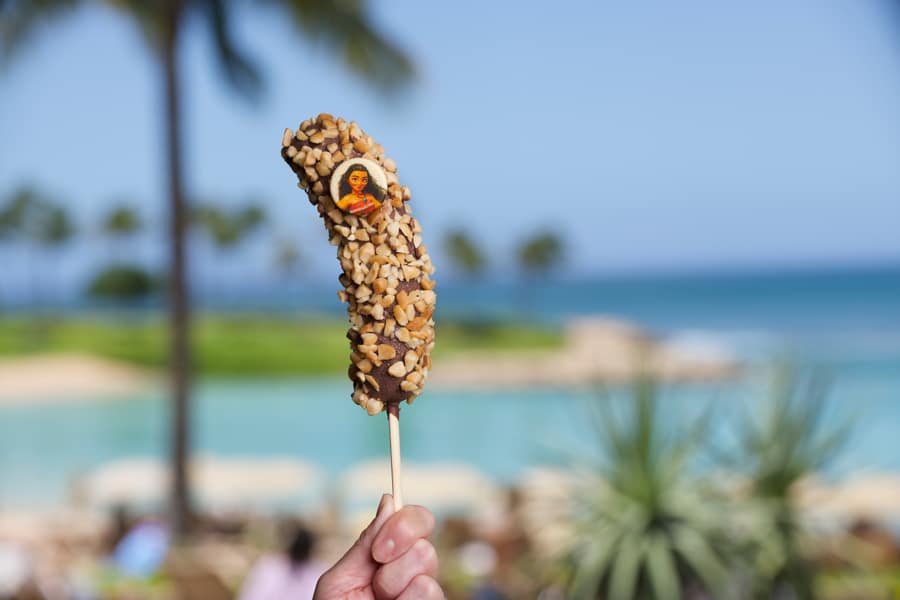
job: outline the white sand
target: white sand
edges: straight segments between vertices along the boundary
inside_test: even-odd
[[[660,380],[717,380],[732,377],[737,373],[738,364],[725,350],[710,344],[679,340],[657,340],[630,323],[606,318],[574,320],[567,326],[565,346],[557,351],[535,352],[471,352],[463,356],[436,361],[428,386],[466,387],[470,388],[584,384],[592,382],[628,382],[644,374]],[[131,395],[145,389],[157,379],[153,373],[128,364],[81,354],[58,354],[0,359],[0,405],[46,403]]]
[[[593,382],[630,382],[643,375],[662,381],[717,380],[733,377],[738,373],[739,364],[726,350],[708,343],[687,342],[683,340],[657,340],[631,323],[607,318],[592,318],[573,321],[567,327],[564,347],[558,351],[536,352],[487,352],[469,353],[465,356],[436,361],[428,382],[429,386],[455,387],[478,387],[549,386],[583,384]]]
[[[145,389],[155,381],[153,373],[128,364],[81,354],[54,354],[0,359],[0,405],[64,402],[68,401],[117,396],[128,396]]]

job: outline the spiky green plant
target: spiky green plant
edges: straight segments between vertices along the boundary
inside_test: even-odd
[[[568,557],[573,571],[568,592],[573,599],[629,600],[639,598],[674,600],[690,597],[689,590],[715,598],[729,598],[730,572],[738,551],[723,526],[725,515],[723,499],[715,489],[693,471],[693,460],[705,437],[707,414],[687,428],[668,422],[662,427],[657,388],[652,381],[642,381],[634,386],[634,394],[623,418],[616,418],[605,400],[597,422],[603,457],[590,473],[583,478],[575,497],[573,520],[576,537]]]
[[[748,483],[747,496],[742,509],[750,554],[754,593],[757,598],[783,597],[804,600],[814,598],[815,563],[810,558],[811,541],[801,515],[792,500],[792,492],[800,481],[825,467],[846,443],[853,425],[849,420],[834,427],[825,420],[829,412],[826,381],[819,373],[802,375],[784,364],[777,368],[760,419],[746,414],[738,420],[737,441],[734,451],[726,456],[726,465],[746,478]]]

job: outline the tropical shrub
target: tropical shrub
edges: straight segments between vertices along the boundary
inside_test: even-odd
[[[797,484],[810,475],[822,469],[832,460],[849,438],[852,423],[848,422],[835,426],[828,425],[825,419],[829,412],[826,384],[822,377],[816,373],[803,375],[785,366],[780,366],[772,379],[771,391],[763,403],[760,419],[747,414],[737,420],[737,439],[733,451],[725,456],[724,465],[742,476],[746,483],[746,493],[740,509],[749,550],[749,564],[754,598],[788,598],[806,600],[815,598],[814,583],[816,573],[811,536],[793,499]]]
[[[138,267],[127,265],[115,265],[101,271],[92,281],[88,289],[88,293],[91,297],[117,301],[133,301],[143,299],[153,294],[158,286],[154,278],[144,270]]]
[[[648,380],[634,385],[634,396],[623,417],[617,418],[604,399],[600,401],[602,409],[597,420],[597,437],[603,451],[598,465],[582,478],[574,499],[571,518],[577,534],[567,557],[570,567],[569,597],[577,599],[629,600],[639,598],[678,600],[682,598],[730,598],[731,570],[740,557],[740,548],[726,529],[728,505],[718,488],[697,474],[694,461],[706,437],[706,415],[690,427],[679,427],[670,422],[662,423],[656,386]]]

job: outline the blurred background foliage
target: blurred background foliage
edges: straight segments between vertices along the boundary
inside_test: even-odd
[[[708,3],[693,30],[666,11],[691,14],[689,5],[620,19],[599,18],[596,7],[405,6],[411,21],[446,22],[446,36],[404,35],[379,4],[344,0],[0,0],[0,76],[41,71],[41,38],[55,55],[81,56],[55,44],[68,22],[76,29],[100,18],[120,18],[148,57],[159,169],[147,178],[157,183],[118,190],[111,182],[97,198],[69,174],[55,178],[47,164],[77,163],[83,150],[41,140],[36,180],[0,168],[0,598],[234,599],[253,562],[284,541],[272,532],[297,513],[322,537],[321,557],[334,558],[357,533],[366,491],[383,483],[351,478],[384,452],[383,425],[346,415],[347,321],[336,298],[332,263],[322,259],[319,222],[307,228],[289,215],[277,196],[234,188],[239,180],[201,157],[221,150],[259,181],[264,175],[253,159],[262,152],[235,133],[268,115],[282,127],[281,99],[290,99],[291,120],[328,98],[343,108],[362,98],[406,153],[417,213],[437,226],[426,234],[443,261],[438,265],[437,382],[428,398],[406,413],[405,447],[419,467],[421,501],[434,503],[448,599],[868,599],[900,597],[897,397],[900,395],[900,276],[893,247],[856,223],[890,224],[894,215],[858,216],[884,205],[895,210],[896,138],[875,138],[864,117],[885,103],[895,110],[895,96],[870,86],[854,64],[818,53],[819,19],[845,35],[844,54],[876,37],[850,17],[853,8],[818,8],[795,32],[803,66],[781,78],[759,78],[792,57],[777,43],[790,6],[753,8],[763,27]],[[143,576],[129,576],[114,563],[123,539],[143,523],[162,523],[176,538],[165,560]],[[209,489],[241,498],[264,467],[277,467],[274,488],[295,477],[310,500],[228,506],[209,503]],[[140,128],[94,132],[113,135],[118,164],[142,164],[154,148]],[[165,461],[158,469],[128,462],[112,488],[129,500],[115,507],[90,499],[93,480],[120,461]],[[560,428],[567,443],[585,434],[592,451],[567,461],[544,450]],[[191,461],[213,455],[236,463],[237,475],[209,481]],[[209,66],[234,106],[220,115],[202,80]],[[446,127],[425,131],[415,101],[430,97]],[[73,390],[83,379],[128,384],[103,393]],[[0,164],[28,146],[9,136],[0,141]],[[53,97],[52,121],[64,139],[77,123],[54,123],[68,99]],[[38,103],[3,104],[7,126]],[[463,76],[448,82],[443,74],[450,59],[463,62]],[[699,255],[715,272],[681,273]],[[330,474],[320,488],[304,476],[319,467]],[[799,360],[771,367],[772,357],[795,350]],[[632,273],[640,257],[656,256],[648,272]],[[884,48],[861,54],[869,63],[883,63]],[[113,157],[90,156],[116,177]],[[107,94],[106,83],[84,79],[94,95]],[[808,365],[833,366],[834,384]],[[264,15],[266,28],[248,29],[244,21]],[[214,140],[201,117],[217,115]],[[807,94],[794,98],[790,82],[800,80]],[[17,591],[3,585],[25,569]],[[288,184],[292,206],[306,200]],[[821,83],[818,72],[849,77]],[[625,46],[616,33],[637,39],[638,47]],[[590,418],[576,411],[586,395]],[[854,114],[854,90],[865,105]]]
[[[711,441],[712,406],[690,422],[673,427],[659,408],[663,400],[656,382],[645,380],[635,385],[624,410],[614,411],[609,397],[599,397],[593,407],[601,460],[592,466],[579,460],[575,465],[578,481],[566,519],[575,531],[559,572],[568,573],[570,597],[590,599],[665,598],[782,598],[815,599],[824,594],[816,585],[816,546],[792,495],[800,482],[825,468],[849,438],[851,423],[823,426],[822,415],[828,413],[827,391],[818,374],[801,374],[785,364],[774,369],[771,395],[758,399],[768,410],[762,421],[740,412],[726,421],[736,441],[726,453]]]

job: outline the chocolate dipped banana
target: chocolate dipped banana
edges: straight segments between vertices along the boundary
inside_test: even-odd
[[[299,178],[298,187],[303,189],[323,220],[331,243],[337,247],[337,257],[341,266],[339,298],[348,304],[350,328],[347,334],[351,347],[349,375],[354,385],[352,400],[373,415],[404,400],[410,403],[420,394],[431,365],[430,354],[434,345],[433,313],[436,299],[433,280],[429,277],[434,270],[421,236],[421,227],[410,211],[408,188],[399,183],[395,161],[386,157],[382,148],[355,123],[323,113],[312,119],[302,121],[296,133],[286,128],[282,142],[282,157]]]

